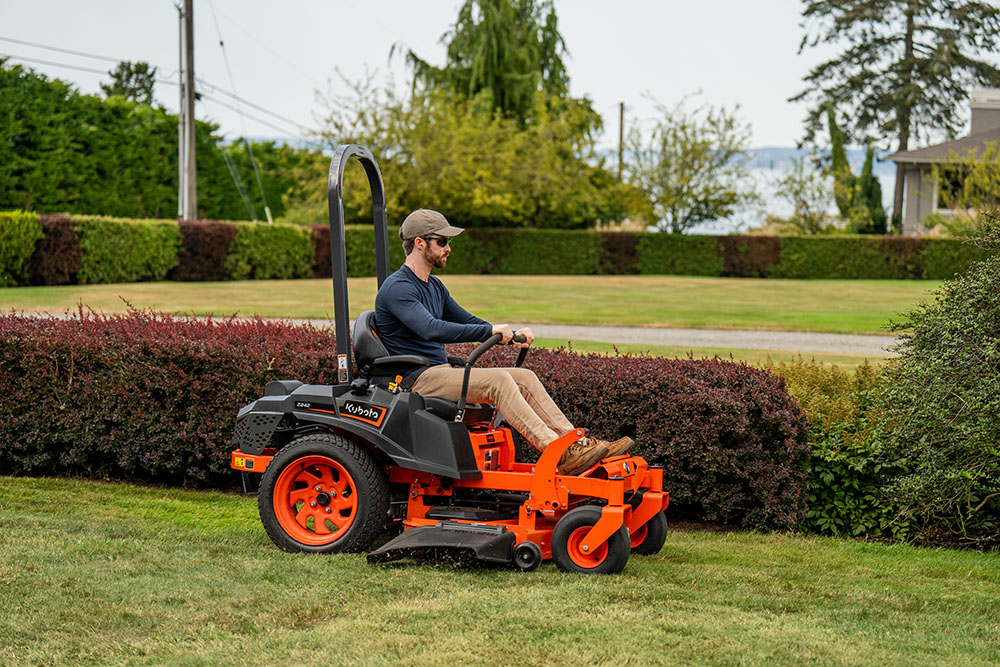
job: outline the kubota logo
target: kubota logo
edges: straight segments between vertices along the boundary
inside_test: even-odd
[[[345,402],[342,409],[343,413],[346,415],[373,422],[378,422],[384,413],[385,408],[353,402]]]

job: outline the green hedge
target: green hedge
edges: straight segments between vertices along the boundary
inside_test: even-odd
[[[37,213],[17,210],[10,212],[0,212],[0,287],[22,284],[26,281],[28,264],[37,242],[43,235],[42,227]]]
[[[82,284],[116,283],[165,280],[169,271],[177,264],[177,254],[181,244],[181,232],[176,222],[167,220],[127,220],[93,216],[73,216],[72,220],[77,231],[82,255],[78,281]]]
[[[307,278],[312,276],[313,247],[310,230],[302,226],[283,224],[253,223],[239,223],[237,232],[230,245],[226,262],[226,275],[234,280]]]
[[[988,256],[989,252],[955,239],[870,236],[779,237],[771,236],[704,236],[645,233],[472,228],[452,240],[453,250],[444,274],[535,275],[629,274],[791,278],[796,279],[947,279]],[[212,230],[235,229],[232,234],[199,235],[192,244],[216,243],[211,253],[198,253],[197,262],[219,263],[196,271],[178,269],[178,252],[183,253],[181,231],[174,220],[128,220],[87,216],[40,216],[15,212],[0,214],[0,285],[25,284],[29,273],[34,284],[56,284],[52,275],[82,283],[98,283],[174,279],[203,279],[207,275],[239,280],[326,277],[330,275],[329,231],[325,226],[306,227],[286,224],[213,222]],[[373,276],[375,272],[374,235],[370,225],[350,225],[344,232],[349,277]],[[78,239],[79,271],[41,271],[60,258],[49,255],[64,253]],[[391,267],[397,267],[405,260],[394,225],[388,237]],[[60,243],[50,242],[59,232]]]

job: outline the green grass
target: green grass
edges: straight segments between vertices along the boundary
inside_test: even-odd
[[[818,280],[814,281],[654,276],[479,276],[457,275],[443,278],[454,297],[468,310],[490,321],[696,328],[785,330],[842,333],[885,333],[881,325],[925,299],[940,283],[931,281]],[[329,318],[332,313],[332,288],[329,280],[300,280],[193,283],[147,283],[52,287],[0,288],[0,308],[37,312],[61,312],[75,309],[78,303],[105,312],[122,312],[128,303],[165,312],[226,315],[235,314],[285,318]],[[372,308],[377,285],[373,277],[350,280],[351,315]]]
[[[718,357],[725,360],[742,361],[755,366],[760,366],[769,361],[791,363],[799,358],[825,364],[836,365],[846,370],[852,370],[864,363],[879,364],[888,359],[890,355],[853,355],[828,352],[744,349],[731,348],[671,346],[655,346],[643,344],[619,343],[609,343],[596,341],[543,338],[536,338],[534,346],[552,349],[562,347],[567,347],[577,353],[624,354],[628,353],[661,357],[686,359],[690,356],[696,359]]]
[[[790,535],[693,531],[670,533],[660,555],[632,558],[621,576],[563,576],[549,562],[530,574],[480,567],[426,564],[371,567],[359,555],[316,556],[285,554],[271,545],[259,523],[254,500],[240,496],[73,481],[0,477],[0,663],[9,664],[361,664],[440,665],[469,664],[852,664],[996,664],[1000,659],[1000,555],[886,545]]]

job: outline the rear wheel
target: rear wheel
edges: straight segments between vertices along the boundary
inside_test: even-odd
[[[328,434],[315,434],[295,440],[279,451],[266,468],[258,495],[259,511],[265,530],[277,546],[285,551],[326,553],[365,550],[386,524],[388,510],[388,485],[383,471],[368,451],[356,443],[339,436]]]
[[[636,531],[630,535],[631,548],[632,554],[649,555],[658,553],[665,542],[667,531],[667,518],[662,510]]]
[[[630,552],[630,543],[627,529],[623,524],[608,540],[591,551],[585,551],[582,544],[586,536],[601,517],[601,508],[593,506],[583,506],[570,511],[557,523],[552,535],[552,554],[554,562],[561,571],[594,574],[612,574],[620,572],[627,562]]]

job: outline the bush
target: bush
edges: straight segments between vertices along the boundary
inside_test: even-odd
[[[175,221],[132,220],[108,218],[93,216],[74,216],[74,222],[78,232],[82,256],[78,280],[83,284],[115,283],[165,280],[169,271],[177,264],[177,253],[181,243],[181,233]]]
[[[992,254],[989,250],[977,247],[969,242],[958,239],[928,239],[921,253],[925,268],[924,273],[924,278],[938,280],[949,279],[968,270],[974,263],[982,261]]]
[[[335,343],[331,332],[260,321],[197,320],[134,312],[125,316],[101,317],[83,312],[71,320],[0,315],[0,382],[8,390],[0,394],[0,408],[9,417],[0,422],[0,468],[11,474],[75,474],[207,487],[231,487],[237,478],[227,467],[237,409],[260,395],[266,381],[289,378],[328,384],[335,379]],[[786,393],[782,379],[762,370],[729,362],[668,360],[645,357],[578,355],[565,351],[534,350],[528,360],[571,420],[607,437],[629,435],[637,438],[637,451],[663,467],[674,507],[691,515],[748,526],[785,527],[796,524],[805,513],[806,425],[802,410]],[[513,350],[493,351],[484,364],[511,363]],[[471,345],[455,346],[451,352],[468,353]],[[25,397],[30,397],[31,409],[24,409]]]
[[[226,278],[226,260],[230,247],[238,229],[237,225],[229,222],[207,221],[202,222],[190,221],[179,221],[178,225],[182,236],[182,243],[177,258],[177,265],[171,273],[171,279],[181,281],[218,281]]]
[[[314,253],[311,231],[300,226],[285,224],[251,223],[241,223],[230,245],[226,263],[226,276],[234,280],[307,278],[312,276],[312,265]]]
[[[30,258],[34,251],[36,242],[44,235],[37,213],[18,211],[0,212],[0,287],[13,286],[26,283]]]
[[[131,478],[159,483],[228,488],[237,480],[227,466],[237,409],[260,395],[266,381],[288,377],[299,377],[326,383],[335,380],[335,346],[329,332],[262,321],[194,320],[134,312],[126,316],[102,317],[83,312],[71,320],[0,315],[0,383],[7,389],[0,396],[5,419],[0,427],[0,468],[7,474],[76,474],[99,478]]]
[[[639,271],[643,274],[718,276],[722,273],[724,262],[718,257],[716,237],[706,236],[692,236],[661,233],[657,234],[640,234],[637,244]]]
[[[731,277],[766,277],[771,267],[779,262],[781,251],[781,238],[768,236],[748,236],[735,235],[718,237],[717,251],[723,260],[723,269],[721,275]]]
[[[901,520],[917,523],[922,538],[967,540],[983,544],[1000,543],[1000,320],[1000,256],[993,256],[973,266],[966,274],[945,283],[932,303],[921,304],[893,328],[913,331],[898,345],[899,358],[888,365],[886,389],[880,406],[883,412],[878,431],[884,461],[903,470],[892,479],[891,497],[901,508]],[[994,232],[993,248],[1000,247],[1000,232]]]
[[[69,215],[41,215],[40,219],[43,235],[36,245],[30,260],[29,280],[32,285],[55,285],[76,284],[82,261],[82,252],[76,227]]]

